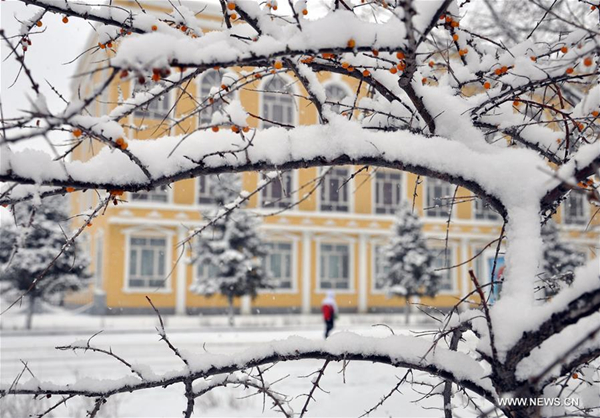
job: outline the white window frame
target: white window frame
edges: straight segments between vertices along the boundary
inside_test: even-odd
[[[428,212],[431,210],[439,211],[440,210],[446,210],[451,211],[451,219],[454,219],[456,216],[456,208],[448,206],[440,206],[436,208],[426,209],[433,206],[429,204],[429,184],[432,180],[444,182],[450,186],[450,192],[448,195],[448,199],[451,199],[456,185],[450,183],[443,180],[439,180],[434,178],[426,177],[423,183],[424,185],[424,200],[423,208],[424,218],[430,220],[438,219],[439,220],[448,220],[448,215],[446,214],[443,216],[430,215]],[[432,203],[435,203],[435,200],[432,200]],[[438,203],[444,203],[443,201]]]
[[[455,295],[459,293],[458,279],[457,275],[460,268],[458,267],[449,270],[437,272],[439,275],[444,274],[447,272],[450,276],[451,283],[452,285],[451,289],[444,289],[440,288],[436,295]],[[450,252],[450,256],[448,262],[448,266],[443,267],[451,267],[457,265],[458,244],[453,242],[448,242],[448,249]],[[430,251],[433,251],[436,256],[439,254],[443,257],[445,248],[444,246],[435,246],[433,247],[429,247]],[[441,267],[437,266],[432,266],[434,270]]]
[[[297,202],[297,191],[299,187],[299,181],[298,170],[294,169],[289,171],[292,176],[292,186],[290,191],[289,189],[290,194],[289,198],[290,200],[288,204],[293,205]],[[258,208],[268,211],[276,211],[283,208],[278,206],[270,206],[268,207],[264,206],[264,199],[262,191],[257,194],[258,198]],[[288,211],[294,211],[298,210],[298,206],[292,206]],[[262,180],[262,174],[259,173],[259,181]],[[270,186],[266,186],[267,189]]]
[[[167,294],[173,292],[171,279],[173,274],[169,274],[173,268],[172,263],[172,243],[173,237],[177,234],[173,231],[165,228],[153,227],[150,228],[142,226],[125,229],[121,232],[125,235],[125,253],[124,280],[122,292],[130,294],[135,293],[143,293],[151,291],[155,293],[162,293]],[[131,240],[133,237],[154,238],[163,238],[166,240],[165,263],[165,284],[163,288],[151,287],[129,287],[129,281]]]
[[[342,101],[347,97],[351,97],[354,93],[346,83],[340,80],[330,80],[322,85],[327,93],[327,88],[333,86],[340,88],[346,92],[346,96]],[[341,114],[343,112],[351,109],[343,107],[343,108],[338,105],[330,105],[333,112]],[[330,100],[327,96],[325,100]]]
[[[372,193],[372,214],[379,216],[393,216],[401,204],[405,201],[406,197],[406,186],[407,188],[406,180],[407,176],[402,172],[398,170],[387,170],[377,169],[372,175],[371,185]],[[399,193],[400,201],[397,208],[393,212],[379,213],[377,211],[377,203],[376,199],[377,195],[377,174],[379,173],[387,174],[392,173],[398,173],[400,176],[400,189]]]
[[[271,293],[282,294],[296,294],[299,292],[298,277],[298,264],[299,260],[298,247],[299,237],[287,234],[273,237],[268,236],[265,238],[265,242],[270,243],[282,243],[291,244],[291,252],[292,256],[291,265],[291,281],[292,287],[288,289],[283,289],[278,287],[274,289],[259,289],[258,294],[267,294]]]
[[[355,273],[354,269],[355,263],[355,244],[353,240],[352,241],[335,239],[322,238],[318,238],[315,240],[316,246],[316,276],[317,278],[316,293],[325,293],[331,291],[337,294],[353,294],[356,292],[355,285]],[[330,245],[345,245],[349,247],[349,270],[348,268],[349,276],[349,285],[348,289],[322,288],[321,283],[322,283],[321,270],[321,247],[323,244]]]
[[[204,177],[207,182],[213,181],[212,180],[210,173],[205,175],[199,176],[195,178],[194,201],[194,205],[205,206],[213,206],[217,203],[215,201],[214,203],[214,198],[212,203],[205,203],[207,202],[200,203],[200,197],[201,199],[200,190],[200,177]],[[208,185],[209,191],[209,195],[210,193],[210,185]]]
[[[502,222],[502,216],[496,212],[488,205],[486,210],[485,202],[484,199],[478,198],[480,197],[475,197],[472,204],[472,220],[479,222],[488,223],[495,223]],[[494,213],[496,216],[492,218],[488,216],[485,216],[481,218],[477,218],[478,209],[477,211],[478,201],[483,205],[481,213],[485,214],[486,213]]]
[[[328,210],[324,210],[322,207],[322,200],[323,191],[325,184],[327,176],[324,180],[322,185],[318,188],[317,195],[317,211],[319,212],[335,214],[354,214],[354,191],[355,179],[353,178],[348,181],[345,185],[348,189],[348,211]],[[333,170],[338,169],[344,169],[348,170],[348,178],[353,174],[353,170],[352,166],[333,166]],[[321,168],[319,171],[319,175],[322,175],[326,168]]]
[[[263,109],[264,101],[264,95],[270,93],[265,90],[268,83],[275,77],[281,79],[284,83],[290,90],[293,108],[291,125],[296,126],[298,123],[299,117],[299,113],[298,100],[295,98],[298,93],[293,79],[285,75],[279,74],[271,76],[264,78],[259,87],[260,92],[259,97],[259,110],[261,117],[265,117]],[[266,128],[272,126],[276,127],[279,125],[272,125],[266,126],[266,121],[260,120],[260,128]],[[279,96],[283,93],[274,93]]]
[[[570,228],[579,228],[584,227],[588,224],[589,220],[589,205],[586,198],[584,194],[573,191],[570,191],[563,203],[561,208],[562,218],[562,224],[563,224]],[[572,196],[577,196],[577,198],[583,200],[581,201],[582,207],[582,216],[574,219],[567,216],[567,206],[570,202]]]
[[[373,242],[371,245],[371,277],[372,277],[370,289],[371,294],[382,295],[387,294],[383,288],[378,289],[376,286],[377,280],[377,250],[385,247],[386,243],[382,242]]]
[[[164,202],[160,201],[148,200],[133,200],[133,192],[128,192],[127,201],[128,199],[128,205],[133,205],[143,207],[150,207],[154,208],[158,205],[168,205],[173,203],[173,196],[174,188],[170,185],[166,187],[167,195],[167,200]],[[139,193],[147,193],[147,191],[140,191]]]

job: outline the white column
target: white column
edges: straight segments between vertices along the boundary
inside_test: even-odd
[[[251,298],[249,295],[245,295],[241,297],[241,302],[240,311],[242,315],[251,315]]]
[[[368,259],[367,252],[367,246],[368,236],[364,234],[359,234],[359,260],[358,283],[358,313],[366,313],[368,306],[367,307],[368,282],[367,275],[368,277],[367,264]]]
[[[188,256],[184,255],[179,261],[177,265],[176,275],[177,273],[176,300],[175,313],[178,315],[186,315],[186,301],[187,279],[187,272]],[[182,242],[186,237],[186,232],[184,228],[178,228],[178,232],[177,241]]]
[[[303,232],[302,245],[302,283],[301,287],[302,291],[302,314],[309,314],[311,310],[311,274],[313,270],[311,260],[311,236],[310,232]]]

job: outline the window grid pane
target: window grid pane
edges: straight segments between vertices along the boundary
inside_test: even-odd
[[[279,176],[271,181],[267,186],[262,189],[261,194],[261,206],[269,208],[284,208],[289,207],[292,203],[293,179],[293,172],[289,171],[281,172]],[[283,188],[282,185],[282,179],[283,181]]]
[[[321,266],[320,285],[321,289],[350,289],[350,249],[348,245],[337,245],[321,244],[320,249],[320,262]]]
[[[402,193],[402,176],[398,173],[386,171],[377,171],[375,174],[375,213],[380,214],[393,214],[398,208],[401,201]]]
[[[218,71],[212,70],[203,76],[200,83],[200,90],[199,105],[201,108],[208,105],[208,99],[211,95],[211,91],[214,88],[220,88],[221,82],[221,76]],[[213,113],[222,109],[223,105],[223,101],[218,97],[214,97],[214,102],[199,113],[199,125],[211,125]]]
[[[444,181],[438,179],[428,178],[426,181],[427,194],[426,205],[427,209],[425,214],[430,217],[439,217],[446,218],[449,216],[450,212],[452,196],[452,185]]]
[[[146,238],[132,237],[130,240],[130,262],[128,283],[130,288],[144,288],[157,287],[164,288],[166,285],[165,268],[166,259],[165,258],[167,241],[165,238]]]
[[[475,218],[479,220],[488,220],[495,221],[500,220],[500,215],[491,208],[489,204],[482,199],[476,198],[474,201],[474,210]]]
[[[292,289],[293,287],[292,269],[293,251],[293,246],[291,243],[281,242],[269,242],[271,243],[266,243],[269,253],[267,257],[263,260],[265,268],[269,270],[273,278],[279,281],[279,289]]]
[[[563,205],[564,219],[564,223],[571,225],[586,225],[588,221],[586,213],[586,201],[584,193],[578,193],[571,191],[567,197]]]
[[[453,254],[452,248],[448,248],[446,249],[441,249],[436,255],[433,262],[432,267],[435,270],[441,268],[447,268],[452,266]],[[451,291],[454,289],[453,280],[452,269],[447,269],[438,272],[440,275],[440,284],[439,289],[443,291]]]
[[[328,173],[321,187],[320,200],[321,206],[321,210],[326,211],[349,212],[350,208],[349,195],[349,183],[347,180],[350,176],[350,170],[345,168],[333,168]]]
[[[141,192],[131,193],[131,201],[154,202],[161,202],[165,203],[168,202],[168,194],[169,192],[166,186],[161,186],[161,187],[145,192]]]
[[[143,108],[136,109],[134,113],[134,117],[143,118],[148,118],[162,120],[168,116],[171,106],[169,95],[168,93],[162,95],[155,98]]]
[[[346,108],[339,105],[347,96],[346,90],[342,87],[336,84],[329,84],[326,88],[326,97],[328,102],[339,103],[330,105],[333,112],[338,113],[343,112]]]
[[[265,84],[263,96],[263,116],[266,120],[263,121],[263,127],[266,128],[273,126],[278,126],[277,123],[284,124],[293,125],[294,105],[294,100],[291,94],[291,90],[281,78],[277,77],[273,77]]]

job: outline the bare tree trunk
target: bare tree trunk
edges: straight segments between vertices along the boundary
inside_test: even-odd
[[[26,325],[26,329],[29,330],[32,328],[32,319],[33,317],[36,299],[36,298],[32,295],[28,297],[29,301],[29,305],[27,310]]]
[[[406,298],[406,304],[405,319],[405,323],[408,325],[410,321],[411,309],[411,295],[407,295]]]
[[[234,312],[233,299],[233,295],[228,295],[228,310],[229,326],[233,327],[234,325]]]

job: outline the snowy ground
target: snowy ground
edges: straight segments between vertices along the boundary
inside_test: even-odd
[[[90,335],[83,332],[72,331],[58,334],[3,331],[1,335],[1,366],[0,379],[3,384],[10,383],[23,368],[22,359],[39,379],[65,383],[74,381],[77,377],[116,378],[129,374],[128,370],[111,358],[90,352],[84,353],[63,352],[55,350],[54,346],[67,344]],[[344,373],[340,373],[341,363],[330,366],[325,374],[322,387],[330,393],[316,393],[316,403],[312,403],[307,416],[359,416],[378,402],[381,397],[389,392],[406,371],[387,366],[356,362],[349,364]],[[225,327],[211,328],[199,327],[169,332],[170,338],[177,347],[192,353],[203,354],[203,344],[210,353],[232,353],[250,348],[262,342],[298,335],[311,338],[322,338],[321,326],[305,326],[271,328],[243,327],[232,330]],[[94,339],[96,345],[112,347],[113,351],[126,359],[149,365],[158,373],[181,367],[181,363],[158,338],[150,325],[145,330],[108,330]],[[111,398],[104,409],[104,417],[180,417],[186,401],[182,395],[183,387],[173,386],[168,388],[144,391]],[[197,401],[195,412],[196,416],[276,416],[267,400],[264,415],[262,411],[262,397],[256,396],[245,399],[239,399],[254,392],[228,388],[215,390]],[[422,396],[411,389],[427,392],[428,387],[415,385],[411,388],[406,385],[370,416],[440,417],[442,413],[440,409],[423,409],[422,406],[439,408],[442,399],[438,396],[416,405],[412,402]],[[320,368],[323,362],[306,360],[279,364],[267,373],[267,378],[272,381],[284,376],[290,376],[273,387],[289,395],[296,396],[309,392],[311,378],[300,378]],[[15,396],[0,400],[0,417],[23,417],[33,412],[30,400],[20,402]],[[386,328],[363,325],[341,325],[336,332],[346,330],[382,338],[391,332]],[[84,405],[79,401],[69,401],[68,407],[61,407],[55,417],[86,416],[82,408],[91,406],[91,401]],[[300,396],[293,401],[294,412],[299,413],[306,397]],[[394,326],[395,333],[409,333],[406,328]],[[414,376],[421,381],[433,381],[421,373]],[[465,411],[462,416],[473,416]]]

